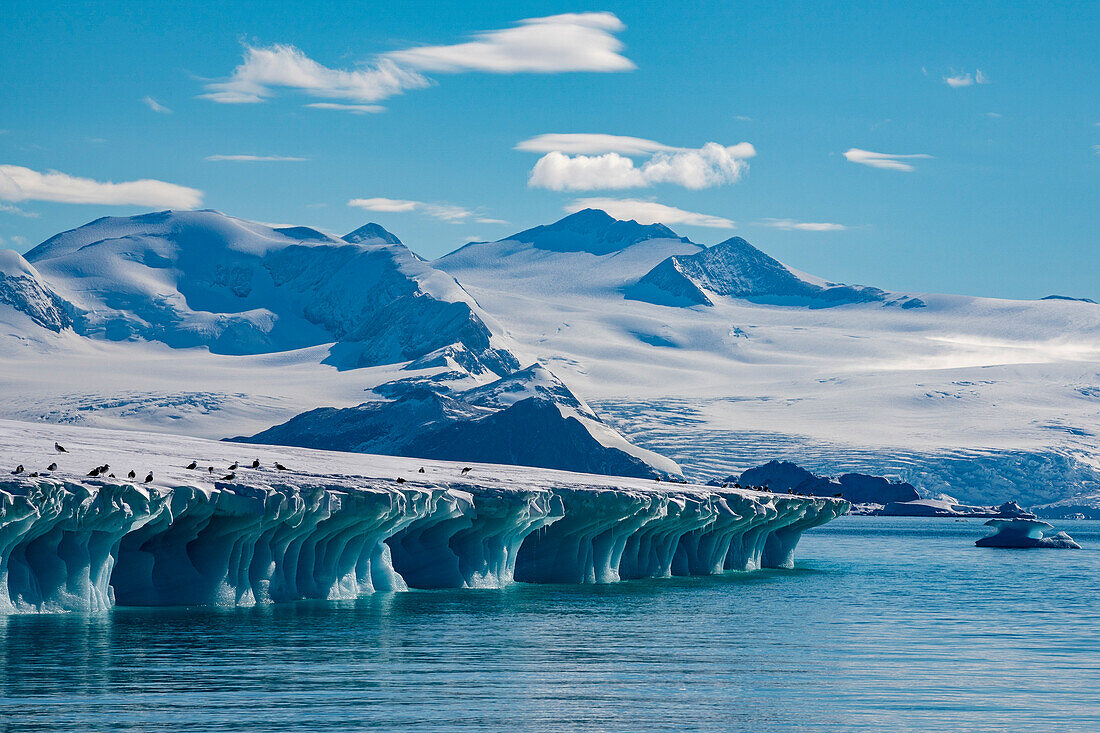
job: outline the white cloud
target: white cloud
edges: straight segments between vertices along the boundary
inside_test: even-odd
[[[379,105],[349,104],[320,102],[306,104],[305,107],[317,109],[343,111],[355,114],[378,113],[385,111],[386,107]]]
[[[245,45],[243,59],[227,79],[208,82],[201,97],[225,104],[261,103],[273,96],[280,87],[331,100],[345,100],[351,104],[325,102],[308,105],[317,108],[362,113],[383,111],[374,102],[433,84],[421,71],[515,73],[519,72],[548,73],[583,71],[609,72],[635,69],[634,63],[620,54],[622,43],[613,35],[625,27],[612,13],[575,13],[523,20],[511,28],[480,33],[469,42],[439,46],[422,46],[378,55],[372,62],[350,69],[332,69],[314,60],[293,45],[275,44],[264,47]]]
[[[737,182],[749,166],[744,160],[755,156],[755,150],[749,142],[726,147],[712,141],[697,149],[675,147],[642,138],[597,134],[546,134],[522,141],[515,147],[521,150],[548,153],[537,161],[529,176],[528,186],[558,190],[606,190],[645,187],[665,183],[697,189]],[[628,155],[649,155],[648,159],[639,166]]]
[[[478,212],[445,202],[425,202],[413,200],[404,200],[377,197],[353,199],[348,202],[349,206],[360,208],[370,211],[389,213],[400,213],[417,212],[450,223],[460,223],[477,216]],[[475,219],[482,223],[504,223],[497,219]]]
[[[483,217],[475,218],[475,222],[483,224],[500,225],[505,225],[509,223],[507,220]]]
[[[879,153],[853,148],[845,152],[844,156],[848,161],[877,168],[910,172],[915,170],[914,166],[901,162],[901,159],[931,159],[932,155],[922,154],[910,154],[906,155]]]
[[[737,121],[748,122],[753,122],[754,118],[748,116],[740,115],[736,115],[733,119]]]
[[[35,212],[30,212],[13,205],[7,204],[0,202],[0,212],[8,213],[29,218],[38,218],[39,214]]]
[[[224,161],[237,162],[300,162],[310,160],[307,158],[290,156],[266,155],[238,154],[218,154],[207,156],[204,160],[212,162]]]
[[[6,239],[0,236],[0,247],[3,247],[13,249],[22,249],[26,247],[29,242],[26,237],[19,235],[12,235]]]
[[[515,146],[516,150],[545,153],[556,152],[571,154],[597,154],[611,152],[627,155],[649,154],[661,151],[669,151],[678,149],[652,140],[627,136],[587,133],[552,133],[539,135],[522,141]]]
[[[162,114],[171,114],[172,110],[160,103],[150,96],[144,96],[141,101],[153,111]]]
[[[393,212],[407,212],[415,210],[420,203],[416,201],[391,199],[387,198],[375,197],[377,198],[365,198],[353,199],[348,202],[349,206],[360,208],[371,211],[392,213]]]
[[[804,222],[786,218],[766,218],[759,222],[760,225],[789,231],[811,231],[815,232],[836,231],[843,231],[849,229],[845,225],[827,222]]]
[[[565,14],[522,20],[514,28],[478,33],[472,41],[451,45],[417,47],[385,54],[384,58],[424,71],[456,72],[473,71],[500,73],[550,73],[587,71],[598,72],[628,71],[637,67],[621,53],[624,44],[612,34],[623,31],[626,26],[613,14],[606,11]]]
[[[980,85],[989,83],[988,77],[979,69],[972,76],[969,72],[963,73],[954,73],[950,76],[944,76],[944,82],[952,88],[957,88],[968,87],[978,83]]]
[[[38,172],[24,167],[9,165],[0,165],[0,200],[13,201],[37,200],[70,203],[114,205],[128,205],[190,209],[198,207],[202,201],[203,193],[198,190],[157,180],[147,179],[118,183],[97,181],[92,179],[76,177],[57,171]]]
[[[634,220],[642,224],[662,223],[667,224],[683,224],[706,227],[729,229],[735,227],[735,223],[726,218],[688,211],[651,201],[635,199],[622,199],[595,197],[578,199],[565,206],[564,210],[569,213],[588,208],[600,209],[617,219]]]
[[[242,63],[236,67],[228,80],[206,83],[207,93],[199,96],[220,103],[259,103],[274,95],[276,87],[289,88],[315,96],[351,100],[358,103],[373,102],[402,93],[406,89],[427,87],[430,82],[417,72],[400,67],[392,61],[382,59],[376,65],[352,70],[331,69],[311,59],[293,45],[276,44],[268,47],[246,46]]]
[[[989,112],[985,113],[985,115],[991,118],[998,119],[1003,117],[1004,116],[1000,113],[994,112]]]
[[[1092,148],[1095,153],[1100,154],[1100,144],[1096,144],[1098,145],[1093,145]]]

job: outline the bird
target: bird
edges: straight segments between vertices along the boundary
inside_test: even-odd
[[[66,448],[65,448],[61,445],[59,443],[55,442],[54,446],[55,450],[56,451],[60,453],[66,453],[68,452]]]
[[[425,473],[425,469],[424,467],[420,467],[418,471],[418,473]]]
[[[471,467],[464,467],[465,468],[462,468],[460,474],[464,475],[468,474],[472,469]]]
[[[284,466],[280,463],[276,462],[274,467],[278,470],[283,471],[289,470]]]
[[[235,479],[235,474],[231,472],[220,479],[223,481],[231,481]]]
[[[144,478],[144,483],[148,483],[152,482],[154,477],[152,472],[151,472]]]
[[[214,473],[214,468],[213,466],[209,466],[208,469],[208,473]]]
[[[11,472],[14,475],[22,473],[24,470],[23,464],[19,464],[15,469],[15,470]]]
[[[656,476],[655,479],[656,482],[661,482],[661,480],[660,476]]]
[[[116,478],[115,474],[113,473],[111,473],[107,476],[110,478]]]
[[[197,463],[196,461],[192,461],[186,468],[188,469],[186,470],[193,470],[197,468]]]
[[[57,466],[56,462],[52,462],[47,468],[47,470],[52,472],[53,471],[57,470]]]
[[[95,467],[85,475],[89,477],[98,477],[101,472],[100,467]]]
[[[38,477],[40,473],[36,472],[31,472],[31,473],[27,475],[30,477]]]
[[[400,484],[401,483],[405,483],[406,481],[407,480],[401,477],[397,477],[399,478],[396,478],[396,482]]]
[[[259,460],[258,459],[254,459],[251,465],[252,468],[259,468],[261,464]]]
[[[739,489],[742,488],[740,484],[738,483],[734,483],[733,486],[735,489]]]
[[[239,465],[237,461],[234,461],[228,468],[229,471],[233,471],[237,470]]]
[[[136,472],[132,469],[128,472],[127,477],[130,479],[135,479],[136,477]]]

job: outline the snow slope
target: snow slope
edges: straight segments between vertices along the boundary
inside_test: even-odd
[[[59,294],[85,314],[77,323],[79,333],[117,341],[137,339],[160,341],[176,348],[204,346],[216,354],[243,355],[285,351],[335,342],[327,361],[342,369],[408,361],[457,342],[475,355],[481,368],[501,375],[518,366],[502,344],[496,343],[469,296],[449,277],[420,260],[391,235],[354,233],[355,244],[305,227],[272,228],[209,211],[167,212],[124,218],[105,218],[53,237],[27,253],[26,257]]]
[[[9,296],[0,302],[0,415],[21,419],[161,430],[203,436],[251,435],[322,405],[351,409],[374,397],[368,390],[404,377],[435,379],[441,372],[458,371],[460,392],[491,383],[521,364],[540,363],[631,444],[668,456],[697,478],[725,477],[776,458],[790,460],[819,474],[867,473],[910,482],[923,493],[948,493],[972,504],[997,504],[1011,498],[1029,506],[1059,502],[1067,510],[1100,503],[1100,305],[1074,300],[1019,301],[904,293],[827,283],[771,259],[741,240],[710,249],[678,237],[666,227],[615,221],[601,212],[582,212],[497,242],[471,244],[430,264],[420,260],[379,227],[368,226],[341,240],[301,227],[275,229],[209,212],[169,213],[105,220],[56,236],[22,259],[7,253],[1,268]],[[694,287],[710,304],[637,297],[640,283],[672,258],[681,285]],[[379,294],[384,292],[406,305],[394,320]],[[221,249],[206,251],[189,236],[200,232]],[[54,330],[67,313],[76,327]],[[830,290],[853,297],[820,297]]]
[[[444,373],[441,379],[404,379],[376,387],[374,391],[390,399],[369,401],[352,408],[317,408],[248,438],[235,438],[241,442],[267,443],[371,453],[552,468],[612,475],[650,477],[678,475],[682,472],[673,461],[632,445],[545,368],[534,365],[486,385],[456,390],[452,372]]]
[[[618,249],[534,246],[517,235],[495,243],[474,243],[434,262],[453,275],[502,326],[521,362],[543,362],[634,442],[675,459],[690,476],[725,476],[776,459],[787,459],[821,474],[866,473],[907,481],[926,492],[948,492],[972,503],[991,504],[1014,498],[1032,506],[1100,488],[1100,307],[1089,303],[1057,300],[1015,301],[958,296],[888,293],[867,303],[829,301],[827,307],[776,294],[782,286],[830,285],[780,264],[739,243],[717,258],[723,264],[691,282],[711,305],[667,297],[638,300],[638,284],[665,262],[707,261],[705,248],[665,235]],[[924,307],[900,307],[913,298]],[[604,235],[598,228],[589,235],[596,242]]]

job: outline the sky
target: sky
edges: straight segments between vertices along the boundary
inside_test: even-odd
[[[903,290],[1032,299],[1054,293],[1100,300],[1100,7],[1099,3],[607,2],[596,4],[403,2],[65,3],[7,0],[0,37],[0,246],[25,251],[53,234],[104,216],[126,216],[150,210],[208,208],[266,223],[306,225],[339,235],[376,220],[429,260],[472,240],[494,240],[588,206],[645,222],[660,221],[703,245],[740,235],[790,266],[832,280]]]

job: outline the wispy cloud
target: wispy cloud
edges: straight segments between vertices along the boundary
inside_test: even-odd
[[[204,160],[212,162],[224,161],[235,162],[300,162],[309,160],[308,158],[302,157],[271,155],[231,154],[217,154],[208,156]]]
[[[953,73],[949,76],[945,76],[943,79],[946,84],[953,88],[957,88],[968,87],[976,84],[980,85],[990,83],[988,78],[979,68],[972,76],[969,72],[961,73]]]
[[[748,116],[740,115],[735,115],[733,119],[737,121],[746,122],[753,122],[754,118]]]
[[[351,104],[323,103],[323,108],[362,113],[380,111],[372,103],[433,83],[422,72],[558,73],[565,72],[604,72],[629,71],[636,66],[620,53],[623,44],[614,34],[625,29],[621,21],[609,12],[587,12],[521,20],[512,28],[477,33],[470,41],[451,45],[421,46],[378,55],[372,61],[351,69],[334,69],[315,61],[293,45],[279,44],[263,47],[245,46],[243,59],[226,80],[208,82],[203,97],[222,104],[260,103],[274,96],[278,87],[332,100],[343,100]]]
[[[671,146],[648,139],[624,136],[585,133],[581,134],[543,134],[516,144],[516,149],[531,152],[545,152],[530,171],[528,186],[556,190],[608,190],[645,187],[665,183],[692,189],[699,189],[737,182],[748,168],[747,159],[756,155],[752,144],[743,142],[730,147],[711,142],[697,149]],[[648,158],[639,165],[629,156],[644,156]]]
[[[28,242],[27,238],[21,235],[12,235],[6,238],[0,236],[0,247],[14,249],[22,249],[26,247],[29,242]]]
[[[496,225],[505,225],[509,223],[507,220],[498,219],[494,218],[480,217],[473,220],[477,223]]]
[[[815,232],[844,231],[849,228],[842,224],[827,222],[809,222],[799,221],[787,218],[766,218],[756,223],[760,225],[790,231],[808,231]]]
[[[1000,113],[994,112],[986,112],[985,115],[990,118],[999,119],[1003,117],[1004,116]]]
[[[893,154],[872,152],[855,148],[852,148],[845,152],[844,156],[848,161],[876,168],[909,172],[914,171],[915,167],[907,163],[901,162],[902,159],[930,159],[934,156],[926,154]]]
[[[734,221],[721,217],[688,211],[649,200],[594,197],[577,199],[564,206],[564,210],[569,213],[588,208],[601,209],[616,219],[633,220],[643,224],[661,223],[668,224],[684,224],[704,227],[730,229],[735,227]]]
[[[0,200],[0,212],[12,214],[29,218],[38,218],[39,214],[36,212],[30,212],[13,205],[4,203]]]
[[[427,202],[376,197],[372,198],[359,198],[350,200],[347,205],[369,211],[389,213],[407,213],[414,212],[452,223],[461,223],[473,218],[480,223],[507,223],[500,220],[481,218],[478,211],[445,202]]]
[[[305,107],[316,109],[342,111],[348,112],[352,114],[363,114],[384,112],[386,108],[380,105],[352,104],[348,104],[324,102],[304,104]]]
[[[56,171],[38,172],[24,167],[9,165],[0,165],[0,200],[14,202],[33,200],[83,204],[128,205],[189,209],[198,207],[202,203],[203,191],[153,179],[145,179],[118,183],[97,181],[92,179],[78,177]]]
[[[385,58],[422,70],[448,72],[476,71],[498,73],[614,72],[634,70],[635,64],[621,54],[623,43],[614,35],[626,28],[614,14],[607,12],[572,13],[522,20],[513,28],[478,33],[472,41],[451,45],[417,47],[385,54]]]
[[[165,114],[171,114],[173,111],[159,102],[151,96],[144,96],[141,101],[154,112]]]

